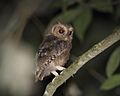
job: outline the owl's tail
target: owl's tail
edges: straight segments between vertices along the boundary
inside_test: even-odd
[[[35,73],[35,82],[38,82],[36,81],[41,80],[42,81],[44,77],[44,70],[40,69],[39,70],[37,69]]]
[[[37,82],[39,80],[41,79],[39,78],[42,72],[42,69],[41,71],[39,67],[36,67],[35,76],[35,82]]]

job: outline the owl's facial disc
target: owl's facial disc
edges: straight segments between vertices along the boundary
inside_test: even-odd
[[[65,40],[72,40],[73,31],[73,27],[59,23],[57,24],[55,24],[52,28],[52,33],[51,31],[52,34],[60,39]]]

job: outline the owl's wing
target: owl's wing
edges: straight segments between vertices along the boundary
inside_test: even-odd
[[[50,35],[46,36],[46,37],[40,46],[36,54],[39,59],[43,59],[42,58],[47,56],[51,54],[50,53],[52,50],[52,48],[54,44],[57,40],[57,38],[56,37],[52,35]]]
[[[39,60],[45,58],[49,59],[46,57],[54,57],[54,59],[59,56],[64,52],[67,50],[70,50],[71,48],[71,43],[68,42],[63,40],[60,40],[54,36],[51,35],[47,36],[40,46],[38,52],[37,51],[37,56]]]

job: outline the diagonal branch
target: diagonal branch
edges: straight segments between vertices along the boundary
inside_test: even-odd
[[[111,46],[116,42],[120,40],[120,29],[119,29],[114,32],[116,33],[113,33],[103,40],[97,44],[92,47],[91,49],[86,52],[81,56],[78,57],[73,64],[72,64],[66,69],[61,72],[61,74],[53,79],[52,82],[47,85],[45,92],[43,96],[52,96],[58,87],[62,84],[69,78],[73,75],[84,65],[89,61],[98,55],[109,47]]]

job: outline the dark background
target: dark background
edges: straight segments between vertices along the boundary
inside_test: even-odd
[[[73,47],[72,47],[70,59],[66,65],[66,67],[74,61],[77,56],[81,55],[95,44],[102,40],[114,31],[120,24],[120,0],[0,0],[0,46],[1,46],[7,41],[12,40],[15,44],[19,44],[23,43],[28,45],[32,47],[34,55],[39,45],[42,41],[44,37],[46,30],[49,31],[49,26],[52,26],[55,22],[59,21],[63,23],[71,24],[75,29],[73,40]],[[91,60],[84,66],[72,77],[68,80],[61,86],[58,88],[54,95],[55,96],[120,96],[120,87],[119,85],[120,83],[113,88],[109,88],[106,90],[103,88],[101,88],[101,85],[108,79],[106,71],[106,68],[111,55],[120,45],[120,42],[117,42],[109,48],[93,59]],[[54,76],[48,76],[50,77],[46,77],[43,81],[40,81],[34,84],[30,93],[28,96],[41,96],[44,91],[45,86],[51,81]],[[9,89],[0,87],[0,96],[13,96],[13,95]],[[77,95],[70,95],[69,91],[68,91],[72,84],[76,86],[78,91],[81,93]],[[120,68],[118,65],[114,73],[114,74],[118,74],[120,72]],[[24,96],[19,93],[20,94],[14,95],[17,96]],[[19,82],[14,82],[17,83]]]

